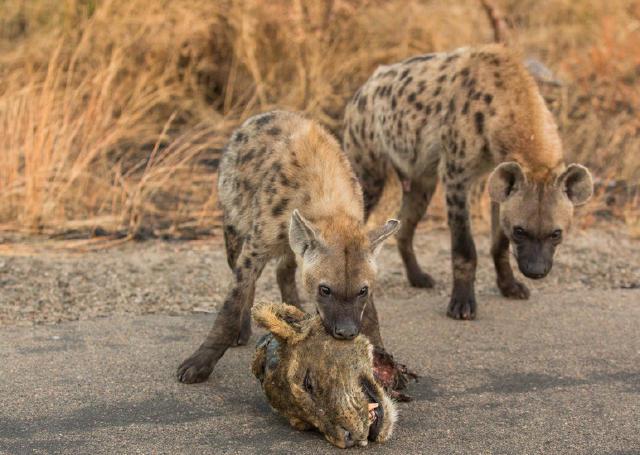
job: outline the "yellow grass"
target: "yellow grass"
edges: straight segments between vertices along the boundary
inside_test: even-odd
[[[340,136],[343,105],[377,65],[420,53],[491,41],[493,31],[478,0],[447,1],[301,0],[177,0],[169,1],[117,0],[5,0],[0,6],[0,228],[25,233],[118,233],[129,236],[163,235],[187,237],[209,232],[217,222],[215,183],[216,160],[229,132],[249,115],[276,107],[307,111]],[[569,159],[589,164],[601,180],[616,178],[638,185],[640,175],[640,5],[634,0],[496,0],[509,22],[516,46],[545,63],[566,83],[563,87],[543,89],[557,117]],[[637,227],[636,210],[626,208],[624,220]]]

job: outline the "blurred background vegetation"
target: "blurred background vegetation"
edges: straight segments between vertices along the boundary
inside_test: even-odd
[[[215,177],[219,152],[231,130],[249,115],[276,107],[306,111],[340,137],[343,105],[379,64],[397,61],[412,55],[493,41],[495,30],[480,0],[306,0],[170,0],[0,0],[0,231],[65,236],[115,235],[138,238],[154,236],[188,238],[210,233],[218,224]],[[591,218],[605,217],[638,230],[638,184],[640,180],[640,10],[639,0],[493,0],[509,32],[509,44],[548,66],[562,85],[540,85],[558,121],[568,160],[590,165],[598,181],[598,199],[588,207]]]

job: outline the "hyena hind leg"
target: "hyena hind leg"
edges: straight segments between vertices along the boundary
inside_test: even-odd
[[[424,215],[429,204],[438,180],[434,178],[422,183],[412,181],[410,189],[403,193],[402,206],[399,213],[400,227],[397,236],[397,245],[404,264],[408,280],[412,286],[422,288],[431,288],[435,285],[432,277],[421,269],[416,257],[413,245],[414,236],[417,225]]]

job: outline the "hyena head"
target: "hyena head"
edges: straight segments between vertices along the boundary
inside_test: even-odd
[[[396,220],[390,220],[380,228],[366,233],[361,222],[350,218],[340,220],[336,219],[315,225],[301,215],[298,210],[294,210],[291,218],[289,235],[290,246],[298,258],[301,269],[303,285],[309,296],[314,298],[317,311],[321,318],[327,331],[335,338],[350,339],[359,335],[364,310],[375,289],[376,269],[375,258],[385,239],[397,231],[400,223]]]
[[[372,346],[366,337],[362,335],[350,340],[337,340],[326,333],[319,316],[311,316],[292,306],[284,304],[260,303],[252,311],[254,320],[269,331],[258,343],[252,366],[253,373],[259,380],[271,406],[288,419],[292,426],[300,430],[316,428],[323,433],[328,441],[341,448],[358,445],[363,446],[369,441],[383,442],[390,438],[396,418],[396,411],[393,403],[374,378]]]
[[[491,199],[500,205],[500,224],[504,232],[510,240],[520,271],[529,278],[538,279],[545,277],[552,268],[555,249],[561,243],[564,233],[570,225],[575,207],[587,203],[593,192],[593,183],[591,175],[586,167],[576,164],[570,164],[560,175],[556,175],[543,181],[536,181],[527,178],[520,165],[515,162],[507,162],[499,165],[489,177],[488,188]]]

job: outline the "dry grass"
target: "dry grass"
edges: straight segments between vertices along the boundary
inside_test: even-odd
[[[215,169],[218,153],[231,129],[250,114],[276,107],[307,111],[339,135],[343,105],[377,65],[419,53],[490,41],[493,32],[478,0],[436,1],[327,0],[323,1],[194,0],[154,1],[132,0],[6,0],[0,4],[0,224],[5,231],[53,234],[119,233],[124,236],[166,236],[191,237],[206,233],[216,224]],[[602,181],[616,178],[636,186],[640,180],[640,10],[637,0],[504,0],[496,2],[505,13],[517,46],[548,64],[566,84],[561,88],[545,88],[545,93],[557,116],[569,159],[589,164]],[[624,208],[615,213],[637,230],[637,199],[629,199],[626,192]],[[609,209],[603,197],[596,210]]]

